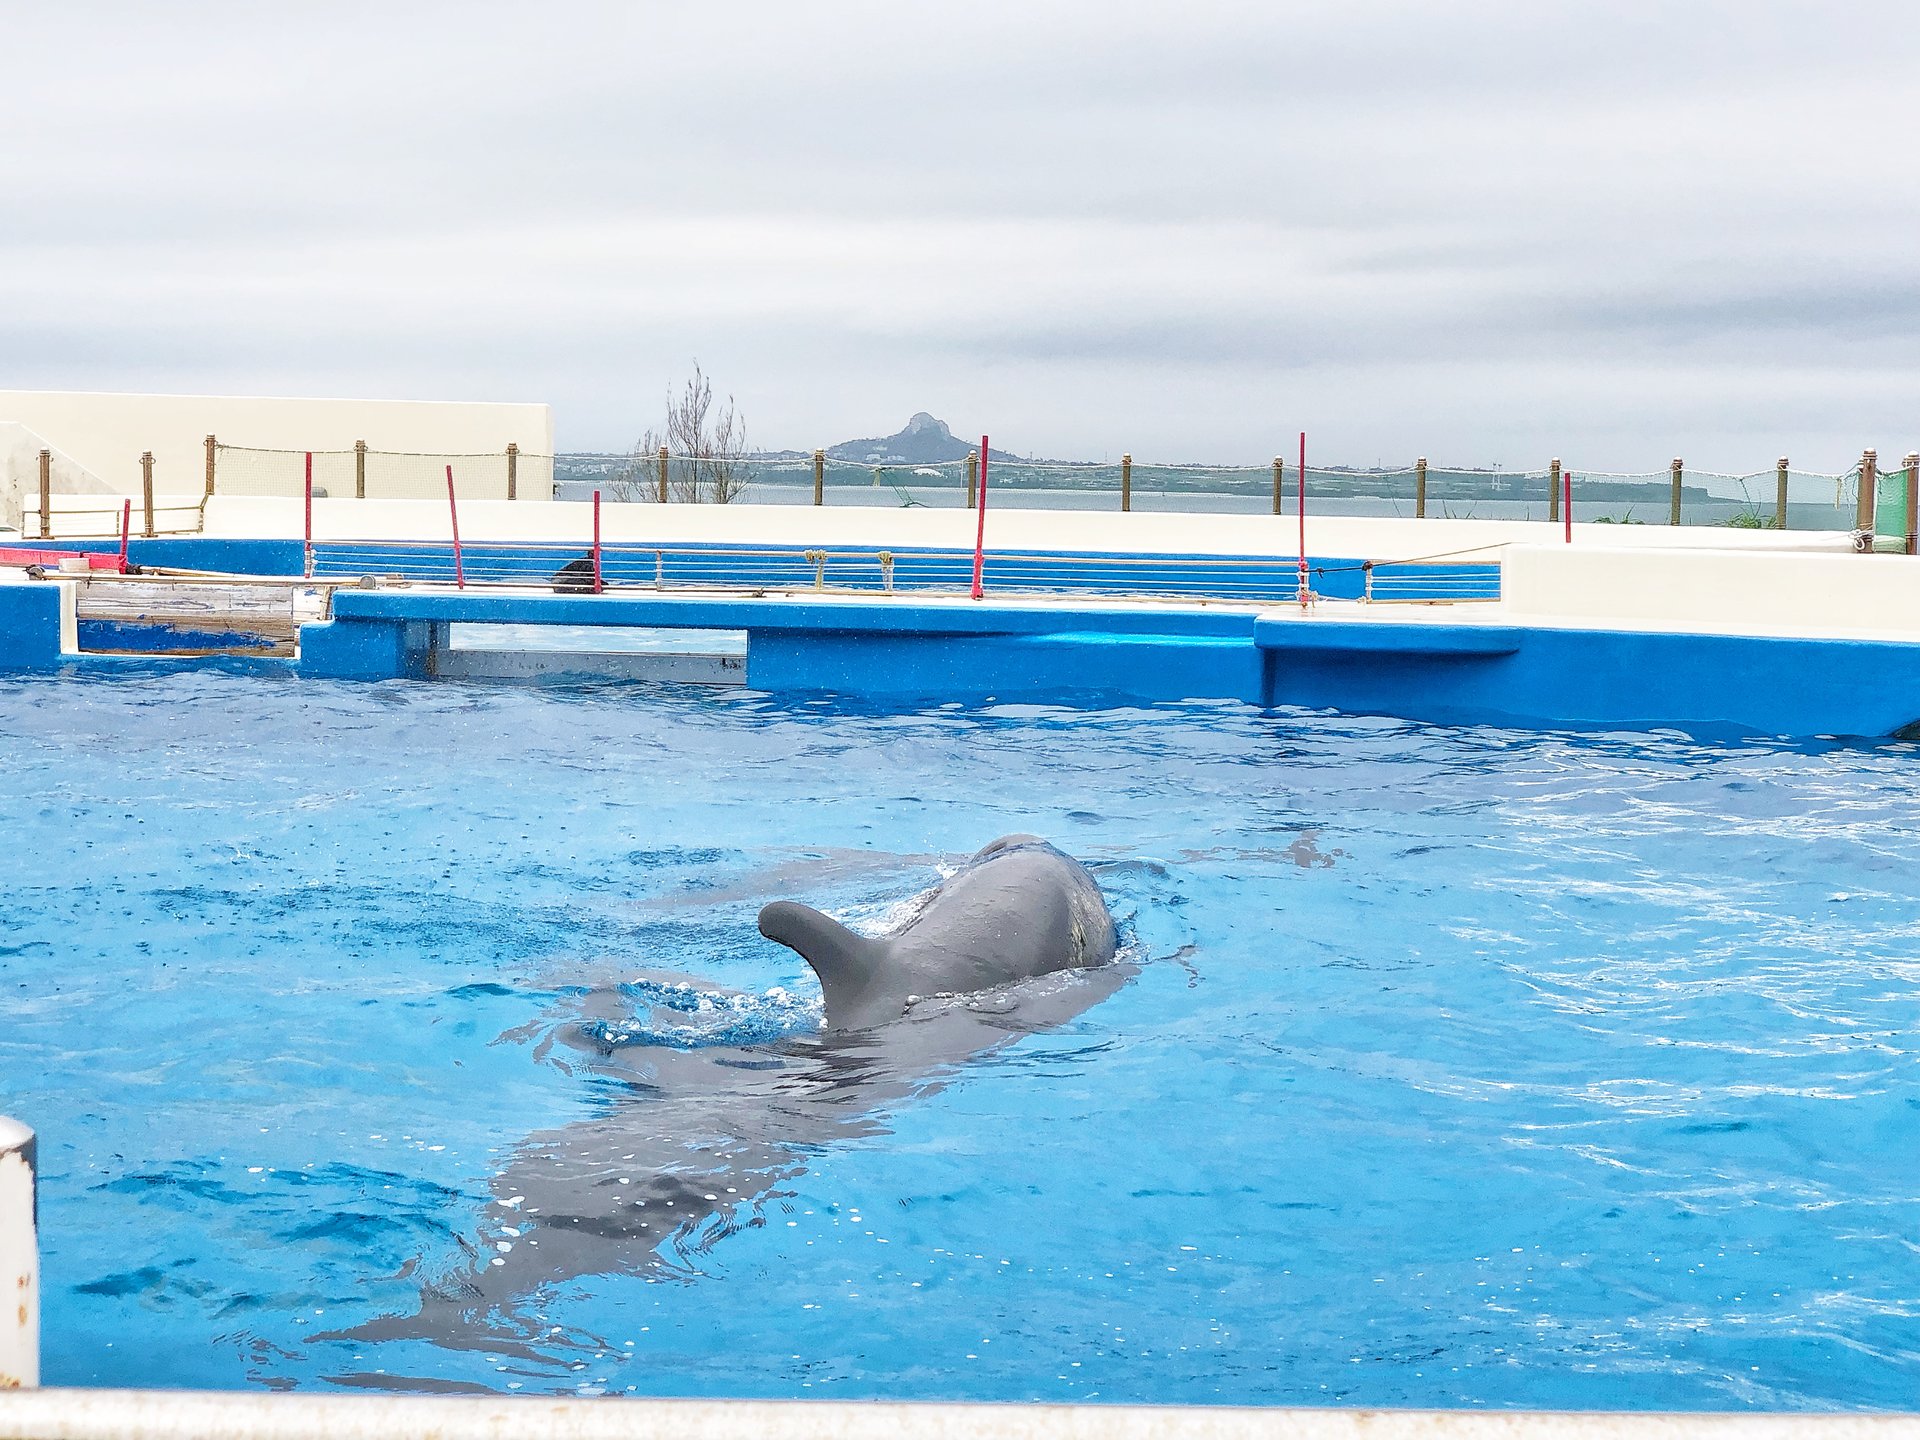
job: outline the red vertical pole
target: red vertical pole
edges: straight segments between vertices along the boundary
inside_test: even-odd
[[[124,501],[119,556],[119,573],[125,574],[127,570],[130,538],[131,498]]]
[[[1299,564],[1297,585],[1299,602],[1303,609],[1308,605],[1310,593],[1305,519],[1306,513],[1306,432],[1300,432],[1299,451],[1298,505],[1299,519]]]
[[[313,457],[311,452],[305,453],[303,573],[307,579],[313,576]]]
[[[599,595],[603,590],[602,563],[601,514],[601,492],[596,489],[593,493],[593,592]]]
[[[453,470],[450,464],[446,466],[447,488],[448,492],[457,588],[464,589],[464,573],[462,552],[457,520],[457,506],[455,495]]]
[[[978,489],[976,546],[973,569],[971,596],[975,601],[983,597],[984,537],[984,523],[987,506],[987,488],[989,453],[989,438],[984,434],[981,440]]]
[[[1570,469],[1563,469],[1563,502],[1562,507],[1565,530],[1565,543],[1570,544],[1572,539],[1571,530],[1572,525],[1571,500],[1572,473]]]

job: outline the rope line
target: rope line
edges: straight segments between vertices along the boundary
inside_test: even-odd
[[[1399,560],[1369,560],[1348,566],[1317,568],[1316,573],[1330,574],[1349,573],[1389,566],[1416,565],[1432,563],[1458,556],[1481,553],[1492,550],[1501,550],[1516,542],[1502,541],[1419,557]]]

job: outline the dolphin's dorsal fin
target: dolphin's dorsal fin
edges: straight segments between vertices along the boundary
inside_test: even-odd
[[[761,934],[798,952],[814,971],[821,982],[829,1026],[843,1025],[872,987],[884,953],[881,943],[860,935],[823,913],[797,902],[778,901],[767,904],[760,912],[758,923]]]

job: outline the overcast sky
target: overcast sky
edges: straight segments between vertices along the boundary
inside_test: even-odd
[[[1888,3],[1488,0],[864,3],[128,5],[0,0],[0,387],[550,401],[560,449],[622,448],[658,417],[663,390],[696,359],[738,400],[756,443],[804,448],[894,430],[919,408],[1022,454],[1259,462],[1304,428],[1323,463],[1379,460],[1654,470],[1678,454],[1700,469],[1841,468],[1869,444],[1895,455],[1920,445],[1920,5]]]

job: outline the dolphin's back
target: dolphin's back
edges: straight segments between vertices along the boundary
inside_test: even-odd
[[[899,1018],[910,998],[977,993],[1034,976],[1107,964],[1116,952],[1115,928],[1098,886],[1080,863],[1034,836],[1010,836],[981,849],[967,865],[943,882],[909,921],[887,936],[864,938],[810,907],[786,901],[772,902],[760,914],[761,933],[798,951],[821,978],[829,1028],[861,1028]]]
[[[1093,882],[1077,883],[1084,873],[1075,862],[1045,844],[999,853],[992,859],[957,872],[913,921],[890,938],[896,962],[926,978],[939,993],[971,993],[1037,975],[1104,964],[1113,954],[1111,920]]]

